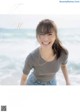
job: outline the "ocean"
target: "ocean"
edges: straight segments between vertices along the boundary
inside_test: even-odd
[[[0,28],[0,85],[19,85],[20,83],[21,78],[22,74],[22,71],[24,64],[25,59],[28,54],[33,50],[39,46],[38,42],[37,42],[35,33],[35,29],[10,29]],[[68,63],[67,64],[69,76],[71,81],[72,85],[79,85],[80,83],[80,51],[79,53],[80,45],[80,28],[63,28],[58,30],[58,35],[64,46],[68,49],[69,53]],[[60,70],[58,74],[57,72],[57,80],[59,85],[65,85],[65,82],[62,74]]]

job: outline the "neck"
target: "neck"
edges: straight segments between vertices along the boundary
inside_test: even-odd
[[[50,49],[45,49],[40,47],[40,53],[41,57],[47,61],[52,60],[54,56],[54,54],[52,48]]]
[[[40,52],[45,55],[53,55],[53,51],[51,47],[51,49],[40,48]]]

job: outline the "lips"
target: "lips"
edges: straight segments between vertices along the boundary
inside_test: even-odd
[[[50,42],[42,42],[42,44],[46,46],[52,43]]]

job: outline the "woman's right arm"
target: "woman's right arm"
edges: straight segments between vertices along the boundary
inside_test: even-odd
[[[20,86],[21,85],[26,85],[27,77],[26,73],[25,75],[24,73],[21,78]]]

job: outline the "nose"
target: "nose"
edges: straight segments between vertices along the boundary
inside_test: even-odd
[[[47,40],[49,39],[47,35],[44,35],[44,38],[42,39]]]

